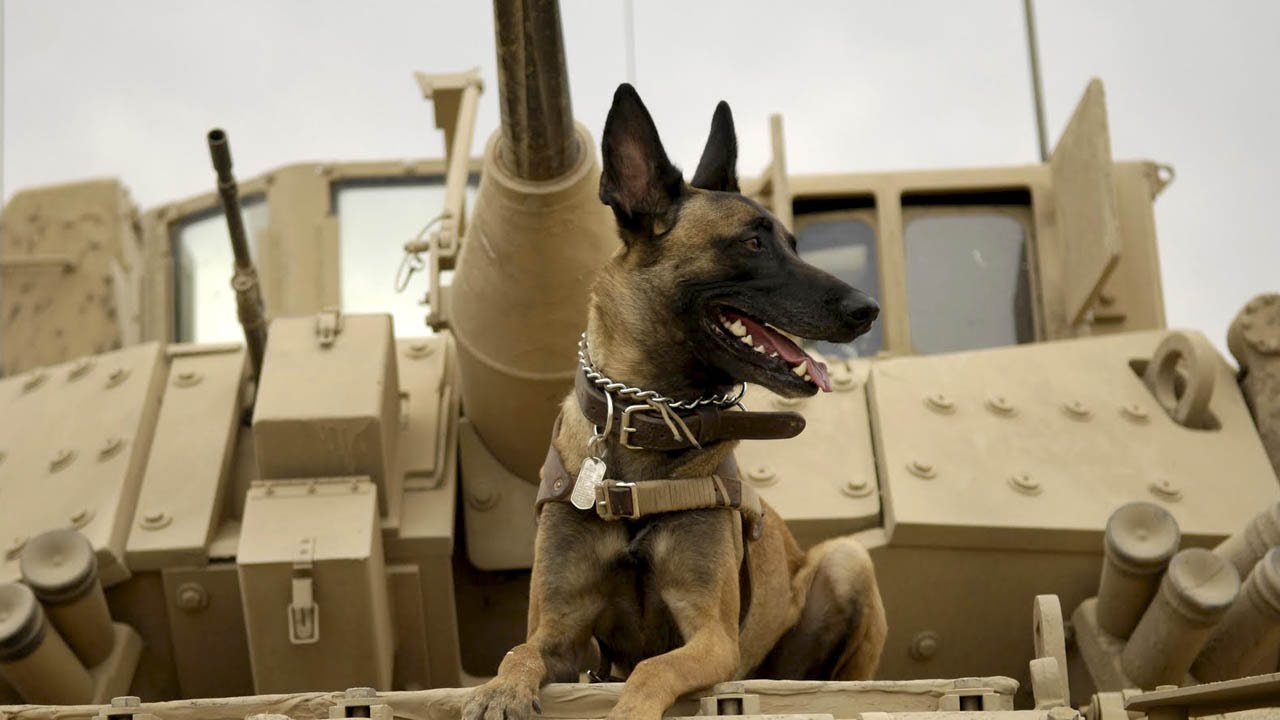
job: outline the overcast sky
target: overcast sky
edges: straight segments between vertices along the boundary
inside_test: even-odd
[[[166,0],[4,0],[4,194],[26,186],[97,176],[120,176],[144,208],[213,189],[203,134],[217,124],[230,132],[240,178],[293,161],[440,156],[443,143],[411,77],[412,70],[455,71],[478,65],[489,87],[481,102],[475,152],[497,124],[491,3],[483,1],[220,0],[217,4]],[[636,84],[659,125],[671,157],[692,172],[716,100],[729,100],[739,126],[742,174],[757,174],[768,160],[767,117],[774,111],[785,115],[789,168],[794,172],[851,171],[1020,164],[1037,160],[1020,0],[826,2],[635,0]],[[1091,75],[1106,82],[1115,157],[1152,159],[1174,165],[1179,177],[1156,204],[1168,323],[1202,330],[1221,347],[1230,318],[1257,292],[1280,289],[1280,247],[1273,225],[1279,154],[1280,103],[1275,96],[1280,60],[1280,2],[1059,0],[1037,2],[1050,143],[1055,141]],[[622,0],[561,0],[575,114],[598,136],[612,92],[626,74]]]

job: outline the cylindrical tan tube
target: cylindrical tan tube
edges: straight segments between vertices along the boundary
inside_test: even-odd
[[[1179,552],[1171,561],[1157,594],[1133,632],[1121,655],[1122,668],[1128,679],[1139,687],[1149,689],[1165,684],[1181,685],[1193,661],[1208,638],[1210,632],[1239,594],[1240,582],[1238,574],[1229,562],[1205,549],[1194,548]]]
[[[1160,576],[1177,550],[1180,539],[1180,530],[1173,516],[1164,508],[1149,502],[1135,502],[1124,505],[1111,514],[1106,527],[1104,561],[1100,578],[1096,610],[1098,625],[1109,634],[1122,639],[1130,636],[1157,591]]]
[[[20,563],[22,576],[43,606],[50,620],[86,667],[94,667],[108,657],[114,644],[114,629],[97,571],[96,558],[91,544],[78,532],[68,529],[46,531],[29,541],[24,547]]]
[[[599,268],[620,245],[612,212],[599,201],[599,170],[589,132],[580,124],[576,130],[582,150],[575,165],[560,178],[543,182],[524,181],[508,172],[496,158],[500,133],[493,134],[486,149],[484,169],[473,212],[459,256],[450,296],[449,321],[456,341],[463,406],[487,448],[510,472],[535,484],[546,453],[547,438],[562,401],[573,387],[578,339],[585,328],[589,290]]]
[[[51,704],[87,704],[93,702],[94,684],[90,675],[55,629],[47,620],[33,592],[27,587],[18,583],[0,584],[0,674],[27,702]]]
[[[1202,682],[1213,682],[1269,672],[1274,669],[1277,651],[1280,646],[1280,547],[1275,547],[1257,564],[1244,583],[1239,597],[1213,631],[1208,641],[1192,667],[1192,674]]]
[[[1280,501],[1254,517],[1247,526],[1224,541],[1214,549],[1215,553],[1232,563],[1241,577],[1247,577],[1259,560],[1273,547],[1280,545]]]

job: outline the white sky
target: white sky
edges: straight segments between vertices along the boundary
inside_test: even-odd
[[[216,4],[167,0],[4,0],[4,190],[94,176],[119,176],[144,208],[213,188],[204,133],[217,124],[229,130],[240,178],[293,161],[440,156],[443,143],[410,75],[413,70],[452,71],[479,65],[490,88],[483,97],[475,153],[497,123],[491,3],[482,0],[342,2],[330,0],[222,0]],[[727,98],[739,123],[742,174],[757,174],[767,161],[767,114],[784,112],[790,170],[804,172],[953,167],[1034,162],[1036,151],[1020,0],[829,2],[635,0],[637,86],[659,125],[670,156],[691,173],[715,102]],[[1273,93],[1280,65],[1280,2],[1041,0],[1037,8],[1050,140],[1054,143],[1090,76],[1099,75],[1107,85],[1114,155],[1119,159],[1148,158],[1175,165],[1179,178],[1157,201],[1157,221],[1169,323],[1201,330],[1222,347],[1228,322],[1249,296],[1280,287],[1280,243],[1275,238],[1273,205],[1279,192],[1280,106]],[[598,136],[613,89],[626,73],[622,0],[561,0],[575,113]]]

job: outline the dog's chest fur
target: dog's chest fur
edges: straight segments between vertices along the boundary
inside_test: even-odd
[[[657,516],[622,523],[628,538],[626,549],[612,558],[606,571],[605,606],[592,631],[605,655],[624,673],[628,673],[643,659],[668,652],[683,645],[685,641],[662,596],[662,583],[675,581],[710,586],[718,569],[734,562],[734,558],[725,556],[722,536],[732,524],[726,522],[728,510],[708,510]]]

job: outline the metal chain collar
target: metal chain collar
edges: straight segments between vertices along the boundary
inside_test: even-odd
[[[735,392],[701,397],[694,400],[677,400],[663,396],[653,390],[645,390],[614,381],[597,370],[590,360],[586,333],[584,332],[579,340],[578,353],[579,364],[587,379],[608,395],[615,394],[652,404],[661,404],[677,410],[691,410],[704,405],[714,405],[722,407],[739,406],[747,388],[747,383],[741,383]]]

